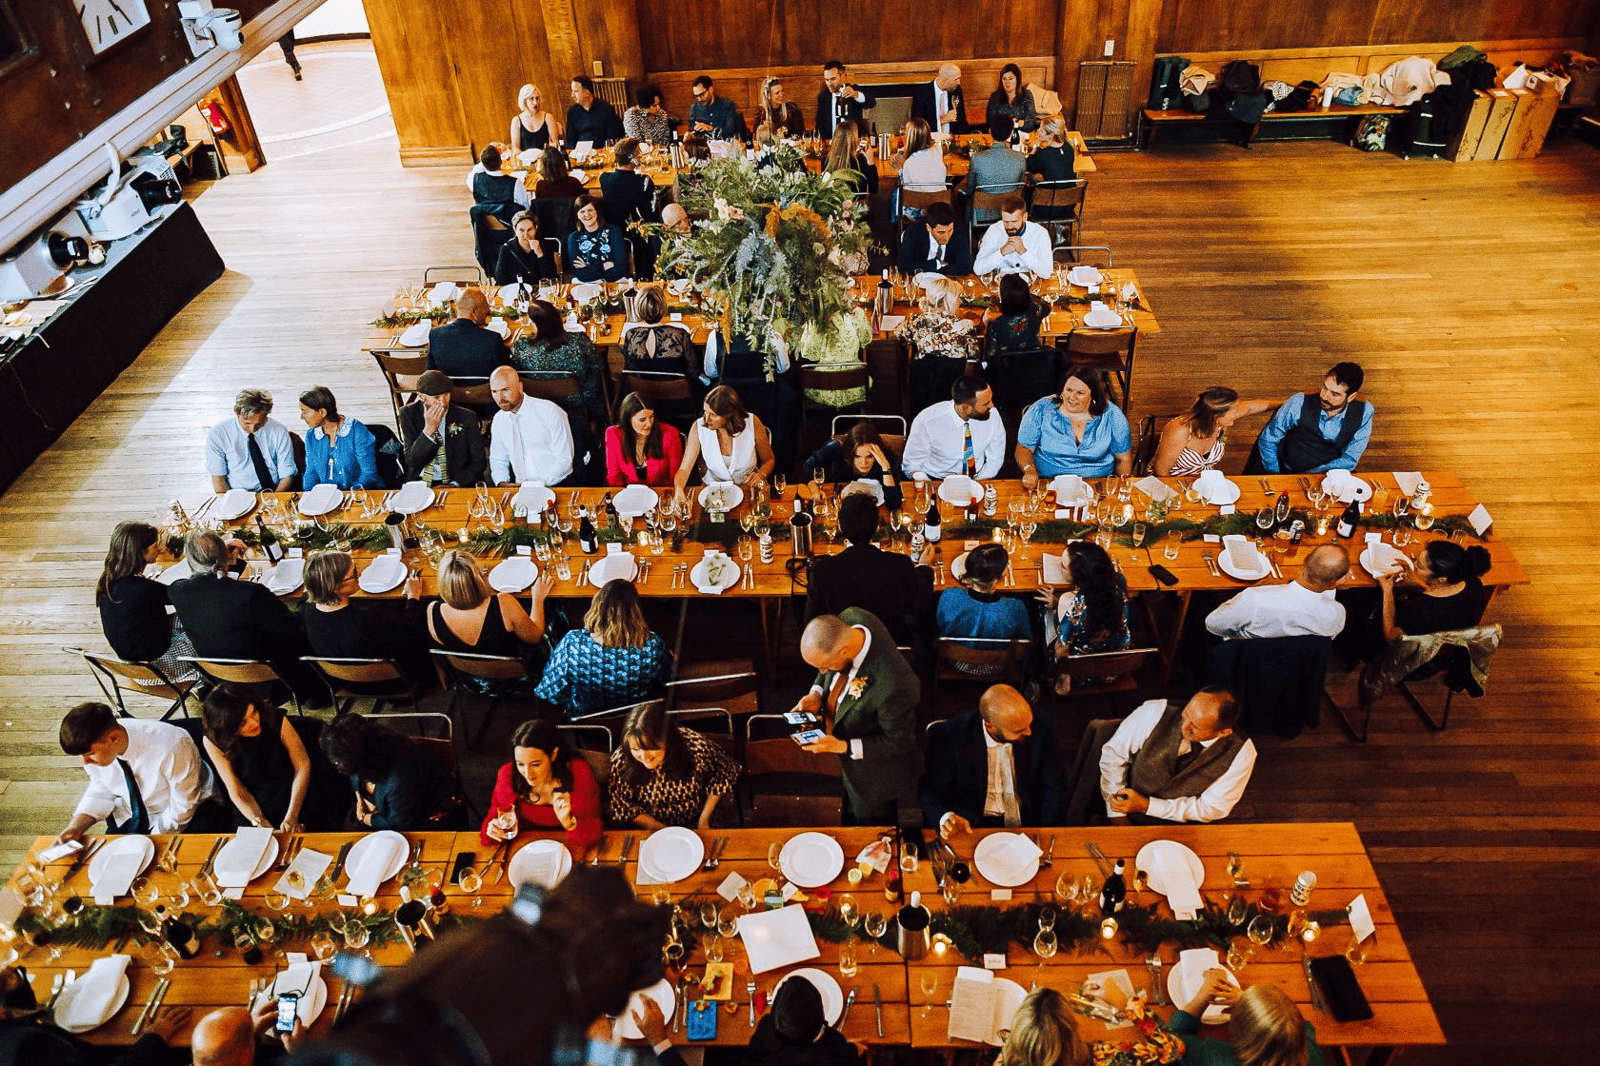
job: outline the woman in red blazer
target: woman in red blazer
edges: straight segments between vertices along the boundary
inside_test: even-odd
[[[670,486],[682,456],[683,442],[681,433],[674,427],[659,421],[650,400],[633,391],[621,403],[617,424],[607,428],[605,438],[607,482],[613,487],[638,483],[653,486]]]
[[[489,846],[506,839],[509,831],[502,820],[510,810],[515,812],[517,830],[565,829],[567,845],[576,862],[599,841],[603,831],[603,807],[599,786],[586,760],[572,755],[551,721],[535,718],[520,725],[512,736],[514,760],[500,768],[481,832],[482,844]]]

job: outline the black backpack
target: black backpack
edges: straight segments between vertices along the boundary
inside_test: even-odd
[[[1247,94],[1259,92],[1261,88],[1260,68],[1255,64],[1243,59],[1229,62],[1223,69],[1221,83],[1223,88],[1235,94]]]
[[[1189,59],[1179,56],[1162,56],[1154,60],[1150,93],[1147,107],[1151,110],[1173,110],[1179,108],[1184,102],[1180,81],[1182,73],[1190,64]]]

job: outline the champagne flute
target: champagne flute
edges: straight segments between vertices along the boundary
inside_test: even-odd
[[[919,975],[919,990],[925,998],[925,1002],[922,1008],[922,1015],[925,1019],[930,1016],[933,998],[937,994],[939,981],[938,970],[923,970]]]
[[[855,937],[850,936],[840,946],[838,967],[841,975],[848,978],[857,975],[857,949]]]
[[[787,486],[787,478],[785,474],[781,472],[776,472],[771,476],[772,498],[780,501]]]
[[[885,934],[887,927],[887,920],[884,914],[877,912],[870,912],[863,917],[863,930],[872,941],[871,952],[877,955],[879,947],[879,939]]]

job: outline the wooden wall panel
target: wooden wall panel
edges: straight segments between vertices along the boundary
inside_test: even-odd
[[[366,0],[365,4],[375,52],[398,133],[402,161],[417,161],[407,153],[451,149],[460,153],[466,144],[455,88],[457,78],[448,53],[442,45],[443,30],[439,11],[430,5],[408,3],[403,0]]]
[[[1452,0],[1419,4],[1416,0],[1380,0],[1370,44],[1412,41],[1479,40],[1564,37],[1584,37],[1592,33],[1600,14],[1600,3],[1595,0]]]

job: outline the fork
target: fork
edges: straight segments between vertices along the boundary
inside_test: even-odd
[[[283,848],[278,862],[274,865],[274,869],[281,871],[287,869],[293,859],[296,846],[301,840],[299,836],[290,835]]]
[[[65,986],[66,973],[56,973],[52,979],[50,994],[44,1005],[44,1011],[51,1011]]]
[[[1165,988],[1162,978],[1163,960],[1157,955],[1153,955],[1144,960],[1150,978],[1151,994],[1155,1005],[1159,1006],[1166,1005],[1167,1001]]]
[[[714,840],[713,845],[702,869],[707,872],[716,870],[720,864],[720,854],[725,848],[730,838],[725,836]]]
[[[1040,863],[1041,868],[1051,868],[1053,865],[1053,852],[1056,838],[1053,834],[1049,839]]]
[[[754,1030],[757,1024],[755,998],[757,985],[753,977],[747,982],[746,991],[750,998],[749,1003],[749,1017],[751,1029]]]
[[[1214,552],[1206,552],[1202,554],[1202,558],[1213,577],[1220,575],[1216,564]]]

